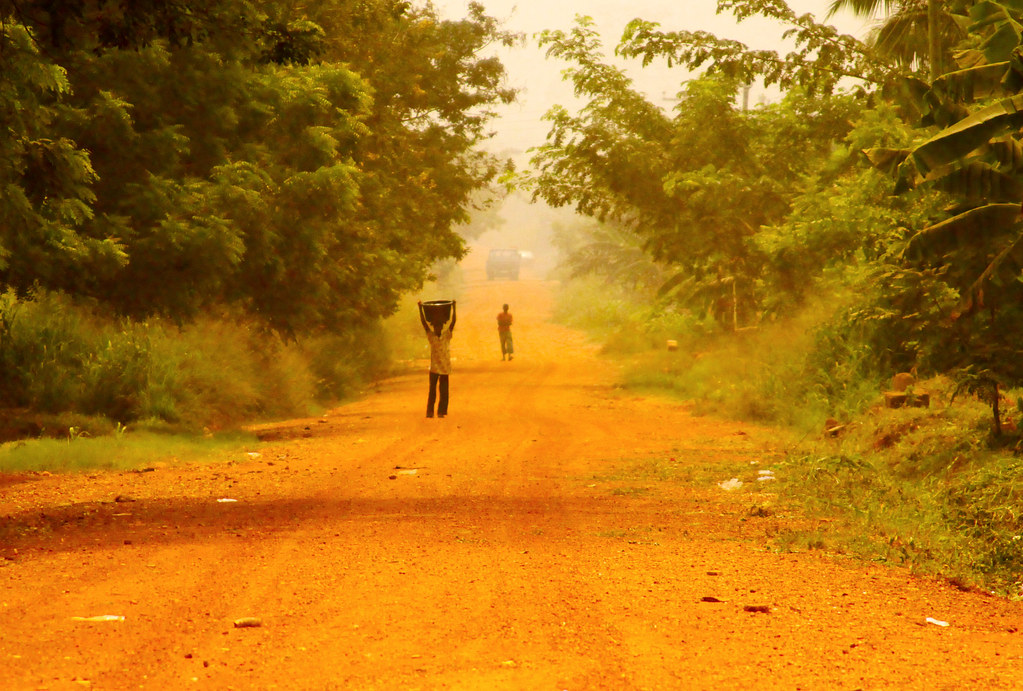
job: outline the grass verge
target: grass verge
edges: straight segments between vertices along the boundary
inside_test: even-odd
[[[809,440],[790,452],[778,474],[783,498],[798,505],[807,515],[838,517],[817,530],[780,535],[778,546],[785,549],[814,548],[857,555],[865,559],[907,566],[916,572],[944,577],[962,587],[974,586],[1016,598],[1023,597],[1023,457],[987,442],[990,410],[985,403],[967,399],[950,406],[939,403],[934,407],[901,409],[871,408],[837,437]],[[930,384],[940,395],[943,382],[936,380]]]
[[[770,537],[778,550],[819,549],[907,567],[918,573],[941,576],[962,587],[975,587],[1023,599],[1023,438],[1015,428],[1023,426],[1023,391],[1007,391],[1001,407],[1008,434],[992,439],[990,404],[964,395],[952,401],[953,385],[941,377],[920,383],[917,390],[931,393],[931,408],[886,409],[881,405],[884,385],[876,371],[876,356],[854,343],[818,335],[832,312],[827,305],[812,306],[790,319],[735,334],[716,334],[694,321],[646,321],[656,312],[612,291],[597,291],[592,284],[581,283],[566,290],[560,312],[567,322],[586,329],[603,344],[605,353],[625,361],[624,385],[630,389],[665,393],[692,403],[695,411],[772,425],[799,442],[789,442],[785,459],[775,464],[779,509],[798,512],[812,519]],[[841,433],[833,438],[823,432],[828,417],[843,423]],[[646,478],[666,480],[664,467],[642,472]],[[706,485],[710,478],[669,478]],[[666,337],[680,344],[676,352],[665,349]]]
[[[7,473],[30,471],[44,471],[56,473],[96,470],[128,470],[146,467],[160,462],[175,463],[191,463],[219,460],[226,452],[249,447],[258,443],[254,435],[241,432],[222,433],[206,437],[145,432],[99,437],[76,436],[73,429],[68,439],[36,439],[12,442],[0,445],[0,472]]]

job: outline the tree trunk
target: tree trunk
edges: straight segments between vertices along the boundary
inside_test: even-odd
[[[928,33],[928,55],[930,78],[932,83],[940,76],[942,67],[941,50],[939,36],[939,0],[928,0],[927,9]]]
[[[997,382],[993,382],[993,394],[992,409],[994,420],[994,433],[996,437],[1001,437],[1002,431],[1000,417],[1000,408],[999,404],[1000,392],[999,386]]]
[[[733,331],[737,333],[738,329],[738,317],[737,294],[736,280],[733,279],[732,284],[732,309]]]

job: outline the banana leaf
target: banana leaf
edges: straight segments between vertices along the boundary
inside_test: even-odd
[[[663,297],[669,293],[684,286],[687,288],[686,293],[690,292],[692,286],[696,284],[696,280],[691,274],[684,272],[679,272],[672,276],[659,287],[657,293],[658,297]]]
[[[656,292],[659,297],[663,297],[671,293],[678,295],[687,300],[691,300],[702,296],[713,295],[723,287],[730,286],[735,282],[735,276],[726,276],[701,280],[687,272],[679,272],[663,283]]]
[[[907,76],[889,82],[882,86],[882,94],[887,99],[895,101],[903,101],[918,105],[924,102],[926,94],[930,91],[931,86],[928,82],[916,77]]]
[[[936,175],[930,175],[924,180],[934,183],[935,187],[949,193],[958,198],[978,202],[1001,203],[1014,203],[1018,206],[1023,197],[1023,186],[1017,178],[999,171],[984,162],[973,162]]]
[[[972,315],[978,308],[983,307],[984,293],[991,287],[992,281],[999,273],[1004,273],[1003,266],[1016,275],[1023,267],[1023,232],[1019,232],[1016,237],[1005,246],[963,295],[956,309],[950,317],[953,322],[963,317]]]
[[[965,69],[980,66],[988,63],[987,62],[983,52],[974,48],[954,52],[953,57],[955,62],[961,69]]]
[[[975,101],[985,99],[997,94],[1015,93],[1015,91],[1005,92],[1004,78],[1011,67],[1009,60],[996,63],[984,64],[977,66],[946,73],[933,82],[932,89],[942,99],[960,103],[971,103]]]
[[[1003,60],[1020,42],[1020,37],[1023,32],[1023,27],[1016,19],[1023,8],[1018,0],[1004,0],[997,2],[990,0],[983,0],[971,6],[970,15],[972,22],[969,32],[987,36],[980,48],[989,62],[997,62]]]
[[[910,155],[911,151],[907,149],[894,149],[877,147],[863,150],[863,153],[873,167],[889,175],[895,175],[899,167],[906,159]]]
[[[1019,46],[1023,37],[1023,24],[1020,19],[1023,15],[1023,3],[1018,0],[982,0],[973,4],[969,11],[971,23],[968,28],[969,34],[985,37],[982,43],[975,48],[956,55],[957,62],[962,65],[971,63],[976,64],[982,59],[985,63],[995,63],[1005,61]]]
[[[1013,173],[1023,170],[1023,145],[1011,135],[991,140],[987,146],[987,151],[996,162],[999,170],[1008,173]]]
[[[1015,131],[1023,127],[1023,94],[1018,94],[981,109],[940,132],[916,148],[903,166],[912,164],[921,175],[925,176],[932,170],[960,159],[984,145],[992,138]],[[909,179],[908,171],[899,171]]]
[[[904,252],[904,256],[914,258],[937,257],[943,256],[952,250],[967,245],[981,245],[992,236],[1004,233],[1016,226],[1021,214],[1021,206],[1018,202],[989,204],[972,209],[921,230],[910,239]]]
[[[1023,51],[1021,51],[1021,47],[1017,46],[1013,51],[1010,57],[1009,64],[1009,68],[1005,74],[1002,81],[1002,86],[1008,93],[1016,93],[1023,89]]]
[[[1020,43],[1021,37],[1021,25],[1013,20],[1009,19],[999,24],[997,28],[985,42],[983,48],[985,55],[989,62],[996,62],[1004,60]]]

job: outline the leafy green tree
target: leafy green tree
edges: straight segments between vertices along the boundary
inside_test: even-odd
[[[354,66],[374,87],[372,110],[366,119],[369,132],[358,141],[355,157],[366,177],[353,219],[364,235],[378,240],[378,246],[368,255],[390,276],[388,282],[368,281],[365,288],[387,293],[374,299],[393,306],[401,293],[421,285],[435,261],[463,256],[465,245],[456,228],[467,222],[477,192],[491,187],[506,168],[498,159],[479,150],[478,144],[489,136],[486,126],[496,104],[510,102],[516,94],[504,86],[504,68],[496,58],[479,56],[492,43],[511,45],[520,37],[502,30],[478,3],[471,3],[466,19],[440,22],[433,10],[410,8],[406,2],[390,2],[363,5],[338,2],[329,16],[311,15],[324,24],[333,40],[329,41],[326,56]],[[342,17],[360,32],[332,30],[330,22]],[[332,4],[320,3],[316,12],[327,13]]]
[[[29,28],[17,21],[0,21],[0,124],[6,133],[0,139],[0,272],[8,283],[28,287],[36,281],[59,280],[80,265],[89,266],[92,271],[112,271],[123,265],[125,258],[122,247],[112,238],[91,236],[86,230],[94,215],[95,194],[92,188],[96,175],[89,155],[72,140],[57,133],[54,126],[67,112],[61,102],[70,89],[65,71],[40,53]]]
[[[128,316],[159,314],[187,320],[202,309],[241,309],[284,333],[343,328],[390,313],[402,292],[419,287],[436,259],[459,256],[464,247],[453,227],[465,219],[470,196],[497,176],[500,163],[478,151],[493,104],[515,96],[503,86],[503,65],[481,53],[492,41],[515,41],[475,4],[464,21],[441,21],[433,10],[395,1],[286,3],[233,0],[122,3],[109,0],[0,1],[4,40],[28,47],[0,53],[5,84],[0,122],[19,134],[5,155],[6,175],[26,193],[21,210],[10,187],[0,212],[34,228],[5,225],[0,283],[25,293],[37,286],[93,298]],[[29,124],[24,116],[38,106],[39,116]]]
[[[479,189],[469,198],[469,219],[458,227],[459,234],[466,240],[473,240],[477,239],[487,232],[501,228],[506,224],[506,219],[501,214],[501,210],[510,192],[509,188],[498,184],[493,184],[485,188]]]
[[[738,22],[757,15],[775,21],[785,27],[784,36],[795,43],[795,49],[783,55],[776,51],[753,49],[738,41],[720,38],[705,31],[660,31],[658,23],[637,19],[628,25],[616,53],[626,57],[641,57],[645,66],[656,59],[664,59],[669,66],[680,65],[692,70],[703,70],[709,74],[720,74],[740,84],[750,84],[759,80],[767,86],[776,85],[785,91],[798,86],[810,95],[831,93],[841,88],[843,80],[854,80],[863,91],[875,90],[893,83],[910,72],[853,36],[840,34],[833,26],[817,22],[811,14],[798,15],[782,0],[718,0],[718,12],[730,11]]]
[[[890,260],[888,255],[902,247],[912,228],[927,224],[934,216],[940,203],[939,195],[922,191],[900,197],[893,197],[894,179],[862,162],[862,150],[879,146],[908,146],[913,140],[916,131],[902,120],[896,108],[884,104],[860,112],[846,111],[855,124],[842,141],[836,141],[826,157],[822,156],[820,165],[801,179],[793,194],[789,213],[779,223],[763,227],[754,240],[766,257],[769,268],[762,278],[764,299],[769,312],[803,304],[808,297],[841,288],[841,284],[853,284],[853,290],[861,290],[864,273],[872,274],[871,266]],[[891,365],[890,359],[883,359],[879,366]],[[825,275],[830,285],[821,286]]]
[[[601,276],[611,283],[645,294],[654,295],[670,277],[669,270],[665,265],[656,262],[643,247],[641,239],[635,234],[616,224],[602,223],[592,223],[567,228],[557,227],[555,240],[564,255],[563,263],[568,269],[572,277],[592,275]]]
[[[850,115],[857,107],[849,98],[813,99],[798,91],[781,106],[743,112],[736,106],[737,83],[719,74],[689,81],[680,95],[674,118],[638,94],[622,71],[600,59],[600,43],[589,19],[581,18],[573,32],[545,32],[540,39],[550,55],[573,63],[566,73],[579,95],[588,100],[577,116],[558,106],[546,116],[553,125],[546,144],[535,151],[535,193],[554,206],[573,204],[580,213],[623,226],[643,239],[643,249],[671,270],[662,292],[711,312],[730,328],[753,319],[759,308],[755,286],[765,268],[764,257],[753,240],[761,227],[784,218],[810,162],[824,158],[833,142],[848,132]]]
[[[1018,58],[1021,47],[1019,27],[1023,25],[1023,12],[1015,3],[985,2],[972,7],[971,47],[958,53],[962,69],[940,76],[923,96],[932,114],[931,121],[952,123],[926,140],[908,149],[873,149],[866,153],[878,168],[895,172],[899,191],[918,187],[943,189],[954,201],[942,219],[921,229],[908,240],[900,268],[892,276],[892,295],[904,299],[943,291],[948,297],[927,316],[911,313],[907,319],[938,323],[943,328],[921,343],[921,359],[936,370],[954,372],[965,387],[982,393],[992,404],[996,432],[1000,430],[999,388],[1023,384],[1023,360],[1018,356],[1023,322],[1023,225],[1020,221],[1020,203],[1023,198],[1023,159],[1019,136],[1023,75]],[[908,286],[900,279],[912,272],[921,278]]]

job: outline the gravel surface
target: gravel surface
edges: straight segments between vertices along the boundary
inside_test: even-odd
[[[580,334],[549,323],[552,285],[535,279],[487,282],[470,260],[454,338],[450,413],[446,419],[425,419],[426,361],[410,363],[410,373],[382,382],[361,400],[317,418],[260,426],[263,442],[218,465],[183,465],[163,459],[142,472],[7,476],[0,479],[0,520],[9,527],[0,546],[0,688],[13,689],[1023,689],[1023,605],[889,568],[822,553],[779,553],[770,548],[772,534],[809,523],[804,517],[756,509],[771,502],[770,481],[757,481],[778,457],[778,436],[753,426],[692,415],[685,406],[616,390],[617,373]],[[495,317],[505,301],[515,316],[516,360],[501,362]],[[744,486],[729,492],[719,486],[734,477]]]

